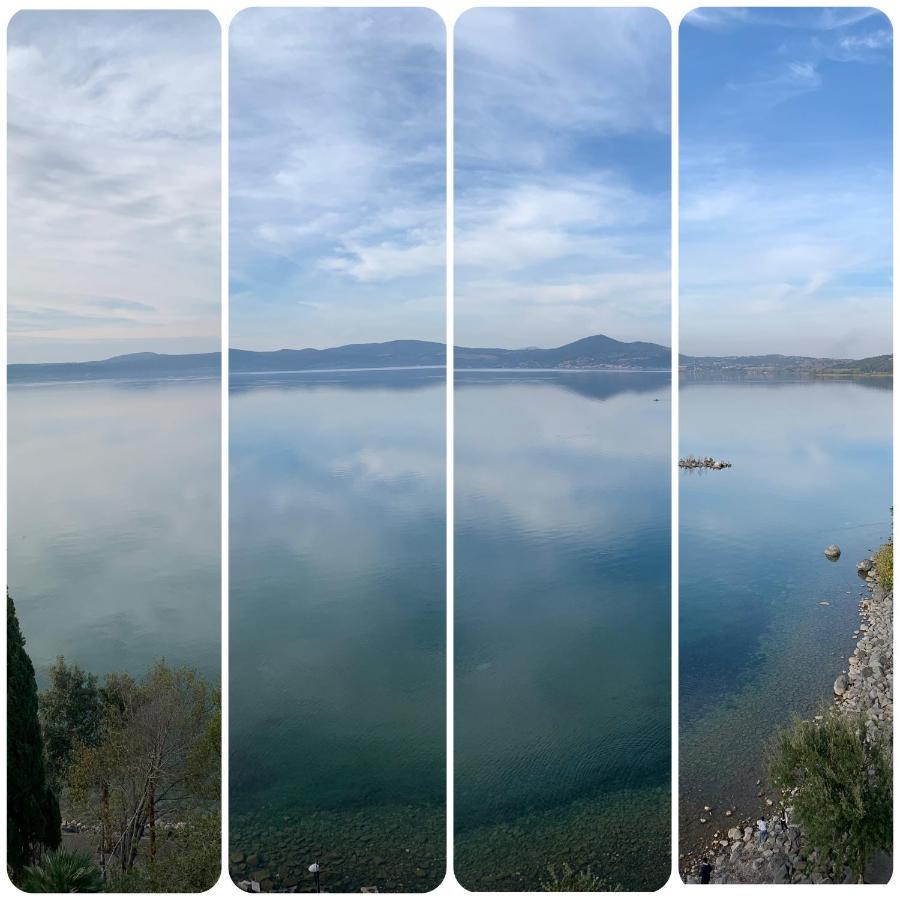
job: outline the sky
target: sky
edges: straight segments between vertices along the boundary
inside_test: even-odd
[[[317,347],[407,338],[443,341],[445,337],[445,170],[446,166],[445,29],[438,15],[422,8],[303,9],[249,9],[236,16],[230,31],[230,344],[235,347],[258,350]]]
[[[599,332],[621,340],[670,341],[670,96],[671,92],[670,27],[661,13],[647,9],[481,9],[464,12],[455,31],[455,339],[460,346],[553,347]]]
[[[8,28],[8,355],[10,362],[80,361],[130,352],[194,352],[218,350],[220,329],[220,28],[214,16],[204,12],[19,12]]]
[[[688,15],[680,30],[680,340],[682,353],[705,355],[776,353],[855,358],[891,352],[891,78],[892,31],[887,18],[872,9],[700,9]]]

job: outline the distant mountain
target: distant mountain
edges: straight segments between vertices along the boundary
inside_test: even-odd
[[[229,351],[230,370],[234,372],[270,372],[326,369],[443,366],[446,361],[446,349],[443,343],[413,340],[396,340],[382,343],[354,344],[325,349],[283,349],[275,351],[252,351],[233,349]]]
[[[107,379],[116,378],[151,379],[196,376],[218,376],[221,370],[219,353],[189,354],[160,354],[148,352],[121,355],[103,360],[68,363],[8,364],[7,374],[9,383]]]
[[[821,370],[820,374],[829,375],[855,374],[872,375],[893,375],[893,354],[888,354],[858,360],[840,361],[831,366]]]
[[[645,370],[670,369],[670,349],[657,344],[641,342],[624,343],[598,334],[557,348],[547,349],[535,348],[515,349],[456,347],[454,351],[456,368],[563,369],[583,368]],[[321,350],[314,349],[266,351],[248,351],[232,349],[230,353],[231,372],[248,372],[297,371],[319,369],[442,366],[446,360],[445,345],[441,343],[411,340],[369,344],[357,344]]]
[[[456,347],[454,353],[455,366],[462,369],[475,368],[572,369],[656,370],[668,370],[671,366],[671,349],[658,344],[646,342],[622,342],[603,335],[594,335],[556,348],[546,349],[536,348],[512,349]]]
[[[538,369],[557,370],[586,369],[632,371],[669,371],[672,351],[662,345],[646,342],[622,342],[603,335],[593,335],[556,348],[529,348],[515,349],[456,347],[454,352],[457,369]],[[269,373],[319,370],[430,367],[445,366],[446,356],[444,343],[413,340],[398,340],[379,343],[353,344],[333,348],[266,351],[229,350],[230,370],[236,373]],[[134,353],[103,360],[78,363],[12,364],[8,367],[9,382],[22,382],[116,378],[157,378],[220,375],[219,353],[173,355],[150,353]],[[681,373],[707,376],[802,374],[811,376],[838,375],[891,375],[894,357],[887,355],[858,360],[776,355],[703,357],[682,355],[679,360]]]
[[[859,360],[780,355],[776,354],[749,356],[697,357],[681,354],[680,359],[681,373],[705,375],[717,373],[723,375],[771,375],[786,374],[827,375],[884,375],[893,373],[893,355],[885,355]]]

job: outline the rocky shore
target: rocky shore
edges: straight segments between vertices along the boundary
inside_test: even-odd
[[[701,859],[707,858],[712,867],[710,883],[725,884],[832,883],[852,880],[848,872],[836,872],[828,859],[821,859],[806,837],[801,823],[792,822],[791,790],[784,790],[777,799],[766,798],[763,813],[768,821],[768,834],[763,842],[760,838],[754,820],[741,820],[725,832],[715,831],[709,844],[683,856],[680,862],[682,877],[689,883],[698,883]],[[880,736],[891,739],[893,723],[893,592],[879,583],[874,560],[868,559],[858,563],[858,573],[866,582],[868,591],[859,604],[860,626],[853,634],[857,642],[846,669],[839,674],[833,685],[834,703],[839,711],[864,718],[869,738]],[[871,861],[865,877],[866,882],[883,883],[891,876],[890,859],[883,854]]]

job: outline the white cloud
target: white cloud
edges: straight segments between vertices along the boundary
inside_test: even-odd
[[[403,334],[441,340],[444,314],[423,306],[411,319],[407,299],[439,293],[445,277],[445,191],[444,38],[441,22],[432,12],[417,9],[258,9],[241,12],[231,27],[231,189],[232,333],[235,344],[266,349],[277,343],[329,346],[342,340],[382,340]],[[299,317],[291,312],[300,308],[317,312]]]
[[[187,338],[214,350],[219,318],[220,181],[219,176],[219,29],[210,14],[173,12],[106,13],[27,12],[18,14],[10,24],[8,93],[10,357],[33,358],[31,346],[65,359],[75,349],[92,357],[103,352],[105,343],[141,338],[145,349],[168,349],[172,340]],[[112,308],[103,298],[123,298]]]
[[[658,13],[646,10],[536,9],[476,9],[465,13],[456,27],[456,196],[455,200],[456,334],[460,344],[497,346],[556,345],[597,332],[668,342],[669,292],[655,287],[668,282],[669,260],[668,130],[669,122],[668,26]],[[630,158],[633,146],[651,150],[648,160]],[[653,282],[654,290],[633,289]]]
[[[758,171],[742,163],[710,167],[704,158],[695,166],[689,150],[683,155],[682,174],[680,327],[683,352],[698,354],[773,352],[860,357],[885,352],[885,337],[890,331],[891,306],[884,287],[890,275],[891,243],[890,172],[858,169],[851,163],[807,171]],[[853,328],[854,317],[868,324],[866,328]]]

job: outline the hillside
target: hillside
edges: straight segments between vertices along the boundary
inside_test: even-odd
[[[646,342],[622,342],[603,335],[595,335],[555,348],[546,349],[538,348],[514,349],[457,347],[454,352],[455,366],[460,369],[473,368],[575,369],[668,370],[671,366],[671,349],[658,344]]]
[[[161,354],[145,352],[122,355],[103,360],[68,363],[10,364],[7,369],[9,383],[129,378],[136,379],[146,378],[199,377],[219,376],[220,372],[220,353],[188,354]]]
[[[456,369],[531,369],[564,370],[587,369],[627,371],[669,371],[672,352],[665,346],[648,342],[622,342],[604,335],[594,335],[554,348],[528,348],[520,349],[455,347]],[[324,349],[284,349],[273,351],[229,350],[230,371],[237,373],[270,373],[338,369],[364,369],[430,367],[444,367],[447,358],[444,343],[413,340],[400,340],[377,343],[353,344]],[[134,353],[91,362],[8,365],[9,383],[69,380],[218,376],[221,370],[218,353],[175,355],[151,353]],[[769,354],[753,356],[680,356],[681,374],[701,376],[790,375],[821,376],[886,376],[892,374],[892,354],[855,360]]]
[[[891,354],[856,360],[768,354],[770,355],[706,357],[680,355],[680,369],[684,374],[761,375],[795,374],[818,375],[878,375],[893,374],[893,358]]]

